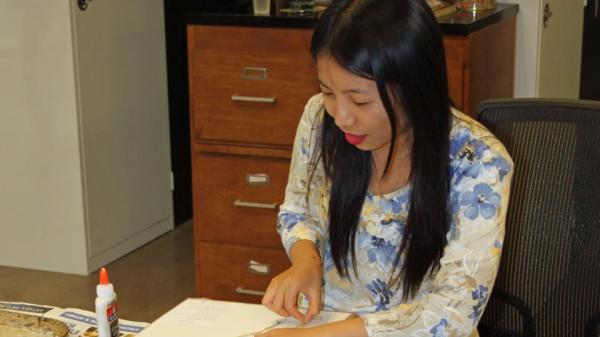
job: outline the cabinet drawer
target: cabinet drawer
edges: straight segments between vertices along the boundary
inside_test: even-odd
[[[291,265],[284,249],[263,248],[233,245],[196,242],[196,276],[197,296],[220,300],[260,303],[263,294],[272,278],[286,269]]]
[[[250,27],[204,26],[188,26],[190,102],[193,136],[196,140],[221,141],[236,143],[266,144],[291,146],[297,125],[307,100],[318,91],[316,72],[309,50],[312,31],[307,29],[285,29]]]
[[[276,229],[276,219],[279,205],[283,203],[289,168],[289,160],[281,158],[262,157],[203,152],[196,152],[194,156],[194,171],[193,175],[194,193],[194,207],[195,235],[198,240],[216,242],[241,244],[268,247],[281,247],[281,241]]]

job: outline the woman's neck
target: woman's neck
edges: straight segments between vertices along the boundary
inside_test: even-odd
[[[373,195],[386,194],[397,190],[410,182],[411,160],[412,138],[407,135],[403,137],[398,137],[395,144],[395,148],[390,159],[390,163],[387,171],[385,170],[389,152],[389,146],[371,152],[373,167],[369,186],[369,190]]]

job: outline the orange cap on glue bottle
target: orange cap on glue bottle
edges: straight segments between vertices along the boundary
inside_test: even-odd
[[[104,267],[100,269],[99,278],[99,283],[97,286],[97,296],[112,296],[114,292],[114,288],[112,284],[110,283],[108,273],[107,271]]]

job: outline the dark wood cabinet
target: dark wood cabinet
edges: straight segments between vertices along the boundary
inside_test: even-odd
[[[457,109],[461,110],[467,114],[473,116],[477,105],[481,100],[496,98],[508,98],[514,96],[515,45],[516,37],[516,17],[512,16],[467,35],[444,35],[444,42],[447,65],[449,87],[450,95]]]
[[[193,168],[194,220],[197,272],[197,295],[202,297],[258,303],[271,278],[290,265],[275,228],[278,206],[283,202],[295,130],[307,100],[318,91],[316,72],[309,53],[311,30],[279,28],[189,25],[188,30],[188,47]]]

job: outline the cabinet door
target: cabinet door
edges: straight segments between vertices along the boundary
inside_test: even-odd
[[[273,249],[236,245],[216,244],[201,242],[196,242],[196,250],[197,296],[220,300],[237,301],[241,302],[260,303],[265,290],[272,278],[289,267],[290,263],[284,249]]]
[[[213,141],[235,143],[287,146],[292,145],[296,127],[308,99],[318,91],[315,68],[309,50],[312,31],[308,29],[289,29],[245,27],[202,26],[190,25],[188,29],[190,100],[191,120],[194,139],[198,141]]]
[[[235,155],[205,152],[197,152],[194,156],[194,215],[196,240],[224,243],[229,243],[278,248],[282,247],[281,241],[276,229],[276,221],[279,205],[283,202],[289,169],[289,159],[241,155]]]
[[[108,262],[106,256],[118,257],[153,239],[173,227],[170,173],[169,120],[165,46],[163,0],[92,1],[84,12],[78,9],[77,0],[70,3],[73,19],[73,34],[78,81],[77,99],[80,109],[79,115],[82,162],[84,173],[90,257],[103,256],[102,260],[93,260],[89,270],[93,270]]]

